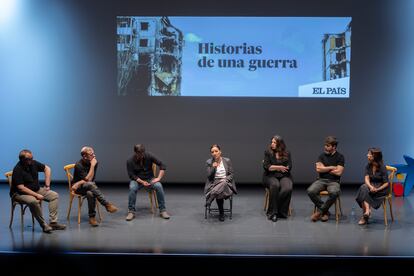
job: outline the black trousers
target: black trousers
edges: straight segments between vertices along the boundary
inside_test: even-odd
[[[263,184],[265,188],[269,189],[270,194],[269,195],[269,205],[267,211],[267,215],[276,215],[279,217],[284,217],[284,218],[288,217],[288,214],[291,197],[293,185],[292,181],[290,177],[283,177],[279,178],[271,176],[263,176]]]
[[[223,208],[224,204],[224,199],[216,199],[217,205],[219,210],[219,214],[224,214],[224,206]]]

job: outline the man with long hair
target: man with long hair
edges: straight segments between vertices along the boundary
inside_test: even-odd
[[[142,188],[149,190],[155,190],[159,206],[160,216],[165,219],[169,219],[170,215],[166,211],[164,191],[161,182],[160,182],[165,173],[166,167],[164,163],[162,162],[150,152],[146,152],[144,145],[138,144],[134,146],[134,154],[131,158],[127,160],[127,170],[130,180],[129,189],[128,212],[126,220],[129,221],[135,218],[136,207],[135,209],[137,192]],[[159,166],[159,173],[157,177],[153,174],[152,167],[153,163]]]

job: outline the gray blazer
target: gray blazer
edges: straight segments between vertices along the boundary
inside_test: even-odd
[[[230,159],[225,157],[222,157],[223,165],[226,171],[226,180],[229,185],[230,189],[237,195],[237,191],[234,179],[234,173],[232,163]],[[213,158],[211,158],[206,161],[207,177],[207,179],[205,185],[205,193],[208,189],[208,187],[214,183],[214,179],[216,171],[216,170],[217,169],[212,167],[213,162]]]

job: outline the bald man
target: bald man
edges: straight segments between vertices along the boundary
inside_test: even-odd
[[[95,207],[96,205],[96,200],[105,207],[108,212],[113,213],[119,209],[111,203],[106,200],[102,192],[98,188],[95,182],[95,178],[97,169],[98,162],[95,155],[93,148],[88,146],[86,146],[81,149],[81,154],[82,158],[77,162],[75,166],[73,182],[72,189],[75,193],[86,196],[88,203],[88,207],[89,221],[90,225],[95,227],[99,225],[95,217],[96,215]]]
[[[58,194],[50,189],[51,175],[51,171],[50,167],[33,159],[33,155],[31,151],[26,149],[20,151],[19,156],[19,161],[13,169],[12,179],[12,183],[10,191],[10,195],[15,201],[26,204],[29,206],[31,212],[42,228],[44,233],[50,233],[54,230],[62,230],[66,229],[66,225],[60,224],[58,222]],[[42,213],[40,202],[45,201],[49,203],[49,225],[45,220]],[[45,184],[42,188],[39,184],[38,172],[44,172],[45,176]]]

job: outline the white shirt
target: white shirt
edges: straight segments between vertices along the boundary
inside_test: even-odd
[[[224,179],[226,176],[226,171],[224,166],[223,163],[222,158],[219,164],[216,169],[215,178],[216,179]]]

